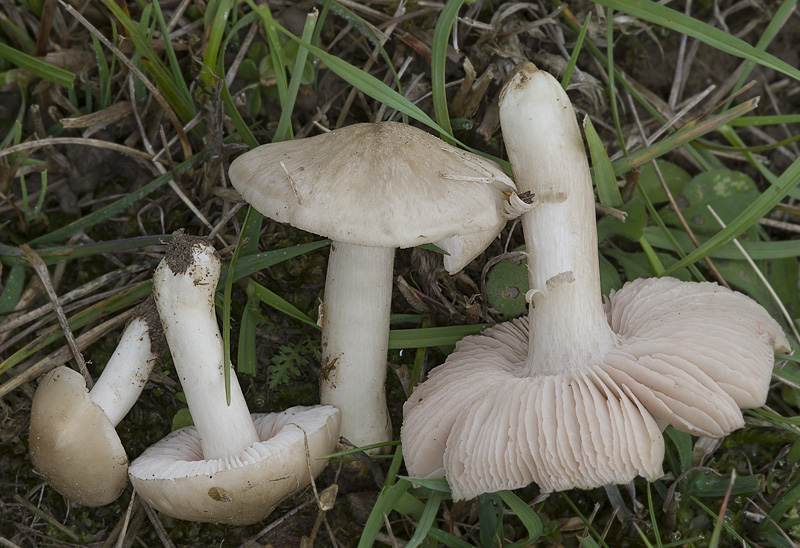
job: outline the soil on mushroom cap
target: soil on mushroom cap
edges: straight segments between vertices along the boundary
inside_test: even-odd
[[[172,234],[172,239],[170,245],[167,250],[164,260],[174,274],[180,274],[185,273],[193,261],[192,256],[192,247],[197,243],[201,243],[212,246],[206,237],[195,237],[185,234],[185,229],[179,229]]]

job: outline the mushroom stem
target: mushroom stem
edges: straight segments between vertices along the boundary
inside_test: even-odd
[[[90,391],[89,398],[102,409],[112,425],[116,426],[130,410],[137,400],[158,358],[152,348],[148,324],[144,318],[136,317],[126,327],[116,349],[106,365],[100,377]]]
[[[320,377],[320,402],[338,407],[342,413],[341,435],[358,447],[391,440],[392,431],[386,403],[385,387],[391,300],[394,249],[362,246],[335,241],[331,247],[325,287],[325,298],[322,315],[322,349]]]
[[[235,374],[231,370],[230,381],[230,405],[226,403],[223,357],[221,337],[214,311],[214,296],[221,270],[221,262],[214,248],[202,240],[190,239],[179,232],[174,234],[166,255],[154,272],[153,291],[165,334],[193,421],[200,435],[203,457],[207,460],[221,458],[238,453],[260,440],[257,434]]]
[[[549,375],[585,369],[593,360],[601,359],[616,343],[616,337],[607,322],[601,299],[597,240],[592,183],[581,135],[568,96],[551,76],[527,62],[511,76],[500,97],[500,111],[506,145],[519,193],[533,192],[538,206],[520,216],[528,255],[529,294],[529,351],[527,361],[528,373]],[[553,155],[530,154],[535,150],[553,150]]]

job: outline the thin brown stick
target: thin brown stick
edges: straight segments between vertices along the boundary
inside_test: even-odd
[[[77,347],[70,327],[50,278],[49,271],[39,255],[25,243],[20,246],[27,259],[40,278],[51,301],[55,312],[63,331],[68,344],[72,352],[78,366],[80,372],[83,376],[89,389],[93,386],[93,382],[86,366],[85,361],[80,351]]]
[[[700,248],[699,242],[693,233],[675,200],[661,172],[655,159],[651,161],[655,172],[668,199],[670,206],[676,214],[683,228],[695,246],[695,247]],[[647,136],[645,132],[633,103],[631,95],[627,93],[627,98],[630,104],[634,118],[645,146],[649,146],[651,140]],[[716,268],[710,258],[707,255],[704,260],[719,284],[729,289],[730,287]]]
[[[70,358],[71,352],[68,347],[63,346],[37,362],[27,367],[21,365],[14,369],[23,369],[19,373],[0,386],[0,399],[17,388],[35,379],[56,367],[65,364]],[[123,324],[133,316],[135,308],[130,309],[80,335],[75,341],[78,349],[83,350],[104,336],[109,332]]]
[[[0,150],[0,157],[5,156],[26,150],[52,146],[53,145],[75,145],[90,146],[115,151],[135,158],[153,161],[153,156],[145,152],[115,143],[97,139],[74,137],[46,137],[38,140],[23,143]]]

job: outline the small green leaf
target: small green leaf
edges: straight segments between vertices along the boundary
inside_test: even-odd
[[[188,407],[178,409],[173,418],[172,423],[172,431],[188,426],[193,426],[193,420],[190,413]]]
[[[634,198],[626,204],[616,208],[628,214],[624,222],[610,215],[605,216],[597,223],[598,239],[600,242],[615,235],[621,235],[633,241],[638,241],[642,236],[646,221],[645,207],[642,201],[638,198]]]
[[[677,196],[684,186],[691,181],[691,175],[678,165],[659,158],[656,162],[666,184],[673,196]],[[662,187],[661,183],[651,162],[648,162],[640,171],[638,183],[646,192],[648,196],[654,204],[659,204],[668,201],[668,198]]]

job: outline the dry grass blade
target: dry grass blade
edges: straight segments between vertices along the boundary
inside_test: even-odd
[[[76,10],[71,6],[62,0],[58,0],[61,5],[111,51],[145,86],[162,108],[168,117],[179,137],[183,148],[184,159],[189,159],[192,155],[192,150],[187,136],[184,131],[181,123],[171,106],[156,87],[138,68],[138,67],[85,18]]]
[[[30,248],[27,244],[22,244],[20,247],[31,265],[39,276],[52,303],[55,312],[80,371],[86,381],[87,387],[91,388],[93,385],[93,381],[89,373],[82,355],[76,344],[67,319],[51,281],[49,273],[46,266],[37,253]]]
[[[12,391],[46,373],[52,369],[65,363],[70,359],[71,351],[70,347],[64,346],[51,353],[44,358],[29,365],[21,364],[16,368],[21,371],[0,386],[0,399]],[[78,350],[82,351],[115,329],[126,323],[133,315],[135,309],[130,309],[78,336],[75,340]]]

